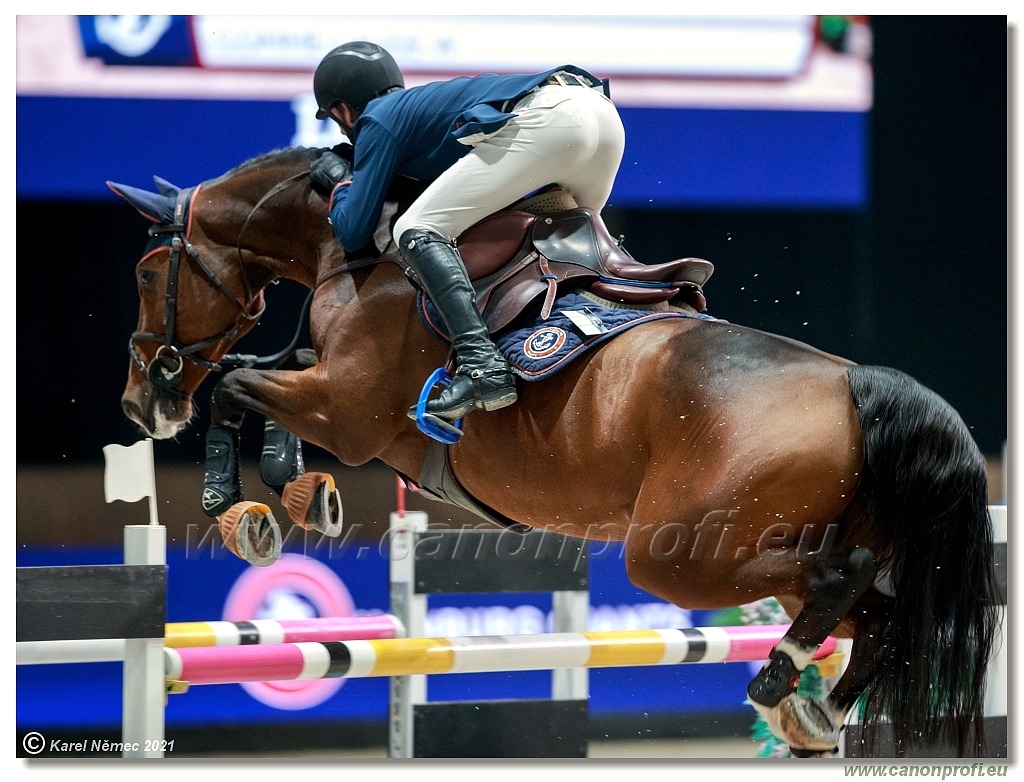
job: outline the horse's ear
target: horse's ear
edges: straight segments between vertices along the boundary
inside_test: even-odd
[[[159,193],[165,196],[176,198],[181,189],[175,185],[158,176],[154,175],[153,179]]]
[[[156,223],[168,223],[172,221],[175,195],[153,193],[138,188],[107,181],[107,186],[115,193],[123,198],[146,218]]]

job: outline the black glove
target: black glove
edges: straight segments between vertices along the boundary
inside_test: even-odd
[[[335,186],[340,182],[350,179],[352,170],[350,163],[333,151],[325,151],[312,165],[310,171],[310,177],[313,189],[325,197],[329,198]]]

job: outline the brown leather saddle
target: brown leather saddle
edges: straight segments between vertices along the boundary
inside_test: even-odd
[[[705,312],[707,307],[702,288],[715,270],[711,262],[697,258],[685,258],[657,264],[646,264],[636,261],[610,235],[601,217],[591,209],[576,207],[546,215],[514,210],[499,212],[484,219],[464,232],[458,239],[458,248],[476,291],[478,305],[492,334],[506,326],[538,298],[544,296],[541,314],[547,318],[561,284],[569,280],[578,280],[578,287],[588,287],[595,295],[615,303],[645,305],[668,302],[690,305],[698,312]]]

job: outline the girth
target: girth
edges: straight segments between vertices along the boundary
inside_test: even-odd
[[[418,481],[411,481],[407,476],[402,477],[408,482],[415,483],[423,497],[460,507],[497,526],[519,534],[526,534],[533,530],[531,526],[511,520],[472,497],[464,488],[456,476],[451,463],[449,446],[431,438]]]

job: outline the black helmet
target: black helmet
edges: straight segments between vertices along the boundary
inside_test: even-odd
[[[316,119],[324,119],[330,116],[330,108],[339,102],[346,103],[359,114],[371,100],[394,87],[404,87],[404,78],[395,60],[384,48],[369,42],[357,41],[343,44],[333,49],[322,59],[315,72],[313,80],[313,88],[318,107]]]

